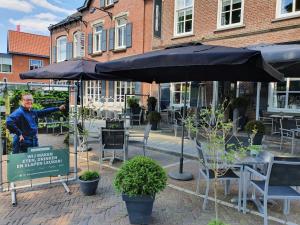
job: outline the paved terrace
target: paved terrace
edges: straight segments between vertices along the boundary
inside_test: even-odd
[[[57,224],[61,225],[68,224],[99,224],[103,225],[128,224],[128,217],[125,205],[121,199],[120,195],[115,193],[112,186],[113,178],[121,163],[117,163],[112,166],[106,164],[102,167],[100,184],[99,184],[96,196],[86,197],[81,194],[79,190],[79,185],[75,182],[68,182],[72,193],[71,195],[66,194],[62,185],[58,184],[53,184],[45,188],[32,188],[18,191],[18,207],[12,207],[10,201],[10,193],[6,192],[0,194],[0,224],[9,224],[13,225],[18,224]],[[214,205],[213,201],[209,201],[208,210],[202,210],[203,196],[195,193],[196,187],[196,180],[185,182],[180,182],[168,179],[168,187],[161,193],[157,195],[153,215],[153,224],[162,225],[206,225],[214,216]],[[180,138],[159,133],[151,133],[147,155],[156,160],[168,171],[178,169],[178,158],[174,153],[177,154],[180,149]],[[230,199],[236,195],[237,191],[237,186],[233,185],[230,195],[226,197],[222,194],[224,193],[223,187],[220,183],[218,191],[220,203],[219,205],[220,211],[220,218],[226,222],[232,225],[242,224],[247,225],[257,225],[263,223],[262,217],[258,214],[253,205],[249,205],[251,212],[245,215],[237,211],[234,205],[230,203]],[[282,202],[277,202],[269,207],[270,225],[281,224],[300,224],[300,216],[299,212],[300,206],[299,202],[292,202],[290,215],[286,218],[282,213]],[[99,169],[97,145],[93,144],[93,150],[87,154],[86,152],[79,153],[79,166],[80,170],[84,170],[87,166],[86,159],[89,158],[89,164],[92,169]],[[184,169],[193,173],[196,178],[199,166],[198,162],[191,158],[185,161]],[[131,142],[129,148],[129,158],[142,154],[142,150],[138,142]],[[185,140],[185,151],[192,155],[195,154],[193,141]],[[56,137],[51,140],[56,144],[62,140],[62,137],[58,138]],[[204,190],[204,184],[201,182],[201,194]],[[288,144],[286,151],[290,150]],[[71,163],[73,160],[73,155],[71,155]],[[167,151],[172,153],[167,155]],[[214,196],[211,191],[210,196]],[[46,135],[45,138],[49,139]]]

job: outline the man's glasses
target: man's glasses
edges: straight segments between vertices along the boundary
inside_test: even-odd
[[[33,102],[33,99],[29,98],[23,98],[24,101],[29,102]]]

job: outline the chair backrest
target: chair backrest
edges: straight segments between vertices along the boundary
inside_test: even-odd
[[[121,129],[101,129],[101,144],[102,144],[104,149],[124,149],[125,143],[125,130]]]
[[[272,186],[300,186],[300,157],[274,157],[274,161],[272,161],[271,169],[270,170],[268,176],[269,174],[269,185]]]
[[[149,123],[148,123],[145,128],[144,135],[144,139],[148,139],[152,125]]]

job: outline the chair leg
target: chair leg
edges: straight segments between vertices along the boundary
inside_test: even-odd
[[[263,210],[264,214],[264,225],[268,225],[268,214],[267,209],[268,203],[267,198],[265,193],[264,198],[264,212]]]
[[[209,191],[209,187],[210,183],[209,185],[210,182],[208,178],[206,178],[206,185],[205,198],[203,204],[203,210],[207,209],[206,208],[208,197]]]
[[[146,156],[145,149],[145,145],[146,145],[144,141],[143,146],[143,155]]]
[[[281,149],[282,151],[283,138],[283,136],[281,136],[280,151]]]
[[[245,215],[247,208],[247,199],[248,183],[248,174],[246,172],[242,172],[244,173],[243,176],[244,180],[243,181],[243,212]]]
[[[241,205],[242,191],[242,180],[241,176],[238,180],[238,209],[239,213],[241,210]]]
[[[226,197],[229,193],[230,195],[230,180],[225,180],[225,195]]]
[[[199,174],[196,185],[196,193],[199,194],[200,192],[200,182],[201,174],[199,171]]]

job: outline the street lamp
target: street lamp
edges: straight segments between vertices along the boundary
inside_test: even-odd
[[[113,14],[110,12],[103,9],[96,7],[94,7],[89,10],[89,11],[92,15],[96,10],[99,10],[103,12],[107,13],[111,20],[112,20]]]

